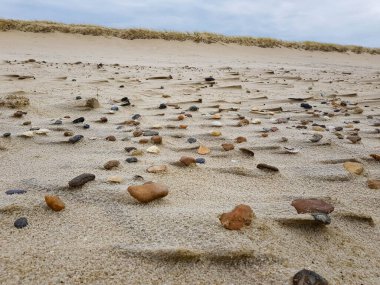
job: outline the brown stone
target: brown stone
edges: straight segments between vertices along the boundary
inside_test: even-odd
[[[158,136],[152,136],[151,139],[152,143],[157,144],[162,144],[162,137],[157,135]]]
[[[238,126],[240,126],[240,127],[249,125],[249,120],[247,119],[243,119],[239,121]]]
[[[268,137],[268,133],[262,133],[261,136],[264,137]]]
[[[360,163],[348,161],[346,161],[343,165],[345,169],[351,173],[359,175],[363,173],[364,169],[363,165]]]
[[[197,149],[198,154],[202,155],[206,155],[206,154],[210,153],[211,150],[207,147],[202,145],[198,148],[198,151]]]
[[[280,170],[277,167],[273,166],[263,163],[259,163],[257,166],[258,169],[267,170],[277,172]]]
[[[20,111],[16,111],[13,115],[13,117],[20,118],[25,114],[26,114],[26,112]]]
[[[330,204],[322,200],[318,199],[297,199],[292,201],[291,205],[296,209],[298,214],[311,213],[323,213],[327,214],[332,212],[333,210],[334,212],[334,207]]]
[[[370,154],[371,157],[378,161],[380,161],[380,154]]]
[[[248,142],[247,141],[247,139],[245,137],[239,136],[241,137],[238,137],[234,140],[238,143]]]
[[[177,117],[179,121],[186,119],[184,118],[186,117],[182,114]]]
[[[230,212],[222,214],[219,219],[224,228],[231,230],[239,230],[244,226],[249,226],[255,216],[250,206],[242,204],[241,204],[237,206]]]
[[[50,195],[45,195],[45,201],[48,207],[52,209],[54,211],[60,211],[64,209],[65,208],[65,204],[63,202],[58,196]]]
[[[65,137],[69,137],[70,135],[70,137],[74,135],[74,132],[70,131],[65,131],[64,134]]]
[[[99,108],[100,106],[100,105],[99,101],[95,98],[91,98],[87,100],[86,103],[86,107],[93,108]]]
[[[141,144],[146,144],[150,141],[148,139],[144,138],[142,139],[140,139],[139,142]]]
[[[112,160],[108,161],[108,162],[104,164],[104,168],[107,170],[111,170],[111,169],[119,166],[120,164],[121,163],[117,160]]]
[[[354,144],[355,144],[361,141],[361,137],[360,137],[356,135],[352,135],[345,137],[352,142]]]
[[[93,180],[95,179],[95,175],[94,174],[84,173],[74,178],[70,181],[69,180],[69,185],[71,188],[78,187],[82,186],[88,182]]]
[[[168,187],[162,184],[155,183],[151,182],[147,182],[142,185],[130,186],[127,189],[130,195],[137,200],[142,203],[147,203],[152,201],[158,199],[162,198],[168,195]]]
[[[108,122],[108,121],[107,117],[101,117],[99,120],[99,122],[104,123]]]
[[[108,136],[106,138],[107,141],[116,141],[116,137],[112,135]]]
[[[186,166],[188,166],[192,164],[196,163],[196,159],[192,157],[184,156],[183,155],[180,159],[180,162]]]
[[[229,143],[226,143],[222,144],[223,149],[226,151],[230,151],[234,149],[234,145]]]
[[[157,165],[155,166],[150,166],[146,171],[150,173],[159,173],[166,172],[167,170],[167,166],[165,165]]]
[[[133,136],[136,137],[138,137],[142,135],[144,133],[140,130],[136,130],[133,132]]]
[[[380,179],[371,179],[367,181],[368,187],[371,189],[380,189]]]
[[[186,125],[181,124],[180,126],[179,124],[179,128],[182,129],[187,129],[188,126]]]

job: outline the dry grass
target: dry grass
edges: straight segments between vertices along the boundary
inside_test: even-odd
[[[131,40],[136,39],[159,39],[181,41],[189,40],[199,43],[231,43],[246,46],[254,46],[266,48],[282,47],[305,50],[331,52],[351,52],[359,54],[361,53],[380,54],[380,48],[368,48],[359,46],[347,45],[342,45],[327,43],[322,43],[309,41],[301,42],[293,42],[285,41],[269,38],[262,38],[235,36],[226,36],[218,34],[203,32],[195,32],[189,33],[169,31],[155,31],[144,29],[117,29],[91,25],[80,25],[66,24],[44,21],[28,21],[0,19],[0,31],[7,31],[14,30],[26,32],[44,33],[57,32],[97,36],[108,36]]]

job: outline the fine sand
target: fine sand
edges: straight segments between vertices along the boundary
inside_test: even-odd
[[[135,40],[63,34],[38,34],[18,32],[1,32],[0,37],[0,101],[10,95],[30,99],[27,106],[0,106],[0,249],[0,284],[289,284],[295,273],[304,268],[315,271],[333,284],[380,284],[380,251],[379,216],[380,192],[367,186],[367,179],[380,179],[379,163],[369,156],[380,151],[380,134],[376,125],[380,118],[380,55],[310,52],[282,48],[268,49],[222,44],[205,44],[157,40]],[[291,203],[295,198],[319,198],[334,205],[330,225],[322,226],[300,221]],[[127,193],[128,186],[141,184],[145,181],[160,182],[170,187],[168,197],[141,205]],[[251,206],[256,216],[251,225],[238,231],[224,229],[217,217],[242,203]],[[142,144],[132,134],[136,127],[120,123],[130,120],[134,114],[141,114],[139,128],[151,131],[155,126],[163,138],[159,154],[146,153],[152,143]],[[334,130],[319,132],[324,137],[316,144],[309,141],[314,133],[312,123],[342,128],[340,140]],[[68,181],[82,173],[93,173],[97,178],[78,189],[68,189]],[[58,195],[67,206],[62,212],[52,212],[43,201],[46,194]],[[176,163],[183,155],[205,158],[206,163],[182,168]],[[360,175],[350,174],[342,165],[350,159],[364,164],[364,172]],[[132,146],[144,151],[136,163],[124,162],[130,156],[124,149]],[[26,138],[18,136],[34,127],[49,129],[50,133]],[[63,133],[68,130],[85,137],[77,144],[67,144]],[[155,174],[145,171],[150,165],[168,165],[167,173]],[[266,163],[280,168],[278,174],[256,169],[258,163]],[[82,108],[88,98],[97,98],[102,106],[96,109]],[[12,225],[18,217],[27,217],[29,225],[21,230]],[[104,170],[103,165],[110,160],[119,160],[122,164],[114,170]],[[211,153],[202,156],[196,152],[200,144],[210,147]],[[125,178],[121,184],[110,184],[106,179],[114,175]],[[82,116],[90,128],[72,124],[72,120]],[[345,137],[356,132],[362,140],[355,145]],[[5,195],[8,189],[25,189],[27,193],[20,195]],[[213,126],[212,114],[219,113],[222,127]],[[238,127],[239,115],[249,119],[250,125]],[[221,143],[234,143],[235,150],[223,151]],[[123,107],[117,101],[127,96],[132,105]],[[295,147],[301,150],[295,154],[285,153],[284,147]],[[183,111],[193,116],[179,122],[177,116]],[[27,112],[21,119],[12,116],[17,109]],[[245,136],[248,141],[237,145],[234,141],[237,136]],[[263,138],[263,128],[279,128]],[[302,101],[314,106],[310,111],[300,108]],[[238,148],[254,150],[254,157],[248,156]],[[274,124],[277,118],[290,118],[285,124]],[[215,84],[210,84],[203,79],[209,76],[215,77]],[[172,79],[146,79],[153,77],[170,75]],[[112,105],[119,105],[119,111],[109,114]],[[200,108],[195,112],[187,111],[192,104]],[[189,136],[198,139],[193,145],[187,142]],[[221,136],[210,136],[211,131],[221,131]],[[168,103],[168,109],[157,108],[162,103]],[[188,129],[178,129],[179,124],[188,124]],[[105,115],[107,123],[95,122]],[[51,125],[58,119],[63,121],[63,125]],[[117,141],[104,140],[113,134]],[[262,124],[252,124],[253,119],[260,119]],[[302,120],[311,121],[302,128]],[[9,131],[10,138],[1,137]]]

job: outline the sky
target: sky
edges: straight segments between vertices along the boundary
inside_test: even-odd
[[[45,20],[68,23],[93,24],[118,28],[144,28],[162,30],[193,32],[211,32],[232,35],[264,37],[270,37],[284,40],[299,41],[307,40],[332,43],[361,45],[371,47],[380,47],[380,0],[233,0],[133,0],[109,0],[105,1],[97,0],[0,0],[0,18],[32,20]]]

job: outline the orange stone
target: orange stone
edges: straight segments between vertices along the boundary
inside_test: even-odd
[[[222,214],[219,219],[224,228],[231,230],[239,230],[244,226],[249,226],[255,216],[250,206],[242,204],[241,204],[237,206],[230,212]]]
[[[184,120],[185,118],[186,117],[182,114],[177,117],[179,121],[180,120]]]
[[[148,203],[154,200],[162,198],[168,195],[168,187],[162,184],[150,182],[147,182],[142,185],[130,186],[127,189],[130,195],[137,200],[142,203]]]
[[[152,136],[151,139],[152,143],[157,144],[162,144],[162,137],[157,135],[158,136]]]
[[[64,209],[65,208],[65,204],[63,202],[58,196],[50,195],[45,195],[45,201],[48,207],[52,209],[54,211],[60,211]]]
[[[261,136],[264,137],[268,137],[268,133],[262,133]]]
[[[201,145],[198,149],[198,151],[197,149],[198,154],[202,155],[206,155],[206,154],[210,153],[211,150],[205,146]]]
[[[187,129],[188,126],[186,125],[179,125],[179,128],[182,129]]]
[[[140,144],[145,144],[149,142],[149,140],[145,138],[141,139],[139,141]]]

